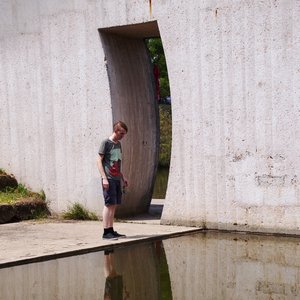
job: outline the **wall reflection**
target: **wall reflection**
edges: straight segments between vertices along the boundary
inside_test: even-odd
[[[241,234],[211,233],[197,234],[163,241],[170,274],[173,299],[239,299],[300,299],[300,238],[277,237]]]
[[[163,250],[161,247],[161,242],[156,242],[119,249],[104,251],[49,261],[7,268],[0,269],[0,299],[6,300],[29,299],[60,299],[64,300],[69,299],[110,299],[114,300],[125,299],[161,299],[160,268],[161,255],[165,258]],[[166,272],[168,276],[167,268]]]

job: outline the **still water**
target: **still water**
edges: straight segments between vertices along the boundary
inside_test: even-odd
[[[73,299],[124,299],[145,300],[176,299],[180,300],[203,299],[239,299],[300,299],[300,238],[209,232],[205,232],[148,243],[142,243],[131,246],[54,260],[0,269],[0,299],[6,300],[15,299],[60,299],[64,300]]]

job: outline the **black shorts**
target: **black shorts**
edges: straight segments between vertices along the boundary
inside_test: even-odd
[[[103,192],[105,205],[114,205],[121,204],[122,195],[121,182],[120,180],[116,180],[108,179],[109,185],[109,189],[103,189]]]

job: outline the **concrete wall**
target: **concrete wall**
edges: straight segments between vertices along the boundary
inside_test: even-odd
[[[181,2],[180,7],[173,10],[172,18],[178,22],[159,23],[161,35],[164,42],[171,85],[173,104],[173,137],[171,169],[166,202],[163,215],[163,223],[168,223],[204,225],[210,228],[287,232],[299,233],[300,220],[298,216],[300,212],[299,174],[300,170],[299,150],[300,124],[300,90],[299,71],[300,64],[299,1],[200,1],[193,5],[185,5]]]
[[[103,45],[99,37],[98,29],[157,21],[166,56],[171,87],[173,127],[171,168],[165,205],[162,218],[162,223],[185,224],[214,228],[299,233],[299,221],[300,121],[300,83],[298,79],[300,70],[300,2],[295,0],[277,1],[151,1],[127,1],[123,0],[97,1],[31,1],[1,1],[0,64],[1,125],[0,167],[8,170],[35,189],[44,189],[56,210],[62,210],[68,201],[80,200],[92,208],[98,208],[101,201],[99,181],[94,159],[100,140],[110,133],[112,121],[119,112],[115,112],[114,99],[106,69]],[[144,191],[147,196],[151,190],[151,168],[155,168],[155,162],[150,162],[151,166],[147,170],[149,182]],[[126,97],[141,91],[133,85]],[[130,188],[133,192],[138,185],[134,177]],[[130,121],[130,112],[122,112],[122,116]],[[124,146],[129,147],[133,138],[129,137]],[[135,172],[143,175],[143,169],[135,168]],[[146,30],[138,33],[141,37],[146,34]],[[156,140],[153,132],[149,141]],[[156,157],[150,150],[148,157]],[[145,110],[155,116],[149,107]]]
[[[0,58],[2,67],[0,71],[1,123],[0,167],[14,174],[19,181],[36,191],[44,190],[53,212],[61,212],[74,202],[79,202],[100,213],[103,205],[100,176],[96,167],[96,158],[101,140],[111,134],[113,122],[120,119],[129,125],[129,132],[123,144],[125,161],[123,167],[124,173],[129,179],[130,184],[125,197],[125,203],[117,213],[125,215],[146,212],[150,203],[158,157],[158,108],[155,101],[152,67],[142,37],[120,38],[109,33],[99,33],[98,29],[103,27],[102,21],[106,14],[106,9],[97,1],[30,1],[25,4],[21,1],[7,1],[1,3],[1,33]]]
[[[99,178],[95,167],[98,148],[101,139],[111,133],[112,116],[107,75],[104,65],[104,56],[95,19],[94,7],[83,1],[35,1],[1,1],[0,64],[0,91],[1,123],[0,164],[2,168],[14,174],[18,180],[36,191],[44,190],[53,210],[60,211],[73,201],[79,201],[92,209],[98,209],[101,202]]]

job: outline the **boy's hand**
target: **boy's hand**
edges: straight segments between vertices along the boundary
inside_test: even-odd
[[[103,189],[108,189],[109,187],[109,183],[107,179],[105,178],[106,179],[102,179],[102,183]]]
[[[128,186],[128,182],[126,178],[123,177],[123,184],[126,188]]]

